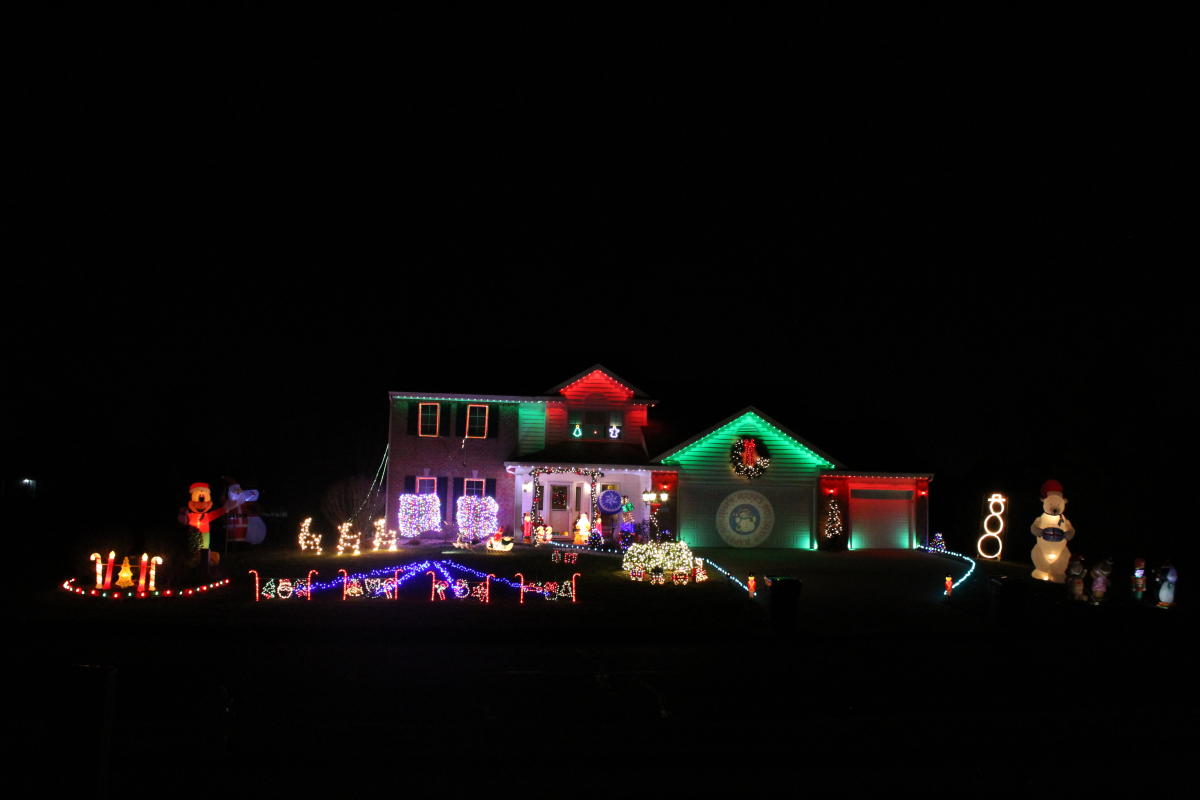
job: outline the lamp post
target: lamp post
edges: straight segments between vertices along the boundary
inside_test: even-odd
[[[666,504],[669,499],[669,493],[664,486],[660,491],[656,491],[651,487],[642,493],[642,499],[650,507],[650,520],[653,531],[654,540],[658,542],[661,538],[661,531],[658,518],[658,513],[661,509],[662,505]]]

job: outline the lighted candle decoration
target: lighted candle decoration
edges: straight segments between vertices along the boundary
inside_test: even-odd
[[[1005,528],[1004,516],[1008,501],[1006,497],[998,493],[992,493],[987,499],[989,513],[983,521],[984,532],[977,542],[977,552],[980,558],[998,560],[1003,550],[1003,542],[1001,535]],[[985,552],[985,544],[986,540],[995,540],[986,544],[987,549],[994,548],[994,553]]]

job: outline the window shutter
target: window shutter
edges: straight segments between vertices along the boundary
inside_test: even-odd
[[[452,487],[450,506],[450,519],[457,523],[458,498],[464,495],[464,478],[452,478]]]
[[[489,405],[488,410],[488,420],[487,439],[497,438],[501,412],[500,413],[501,406],[497,405]]]
[[[460,439],[464,437],[466,433],[467,419],[467,404],[460,403],[455,405],[455,413],[456,417],[455,426],[455,437]]]
[[[486,479],[485,484],[485,494],[489,497],[496,498],[496,479]]]
[[[411,400],[408,404],[407,423],[407,435],[417,435],[418,429],[419,403]]]
[[[450,418],[452,407],[450,404],[444,403],[439,405],[440,420],[438,436],[450,436],[451,422]]]
[[[415,494],[415,476],[409,475],[404,477],[404,493],[409,494]]]
[[[447,508],[450,489],[449,477],[439,477],[437,483],[437,492],[441,501],[443,508]],[[453,520],[454,516],[453,509],[442,518]]]

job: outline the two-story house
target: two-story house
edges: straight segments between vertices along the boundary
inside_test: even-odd
[[[482,495],[496,499],[500,526],[519,532],[524,512],[531,512],[562,534],[570,531],[581,513],[591,521],[599,514],[611,526],[617,516],[598,507],[602,492],[614,490],[634,502],[636,521],[646,520],[650,512],[641,495],[651,487],[674,489],[676,468],[649,463],[644,433],[648,410],[655,400],[599,364],[536,396],[391,392],[390,451],[387,492],[387,513],[390,526],[399,517],[401,495],[437,495],[444,530],[453,533],[459,496]]]

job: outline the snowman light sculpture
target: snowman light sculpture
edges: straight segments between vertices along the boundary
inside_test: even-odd
[[[1048,480],[1041,487],[1043,513],[1031,524],[1031,533],[1037,538],[1031,554],[1034,567],[1032,574],[1033,578],[1065,584],[1067,569],[1071,556],[1066,544],[1074,537],[1075,530],[1064,514],[1066,502],[1061,484],[1054,480]]]

